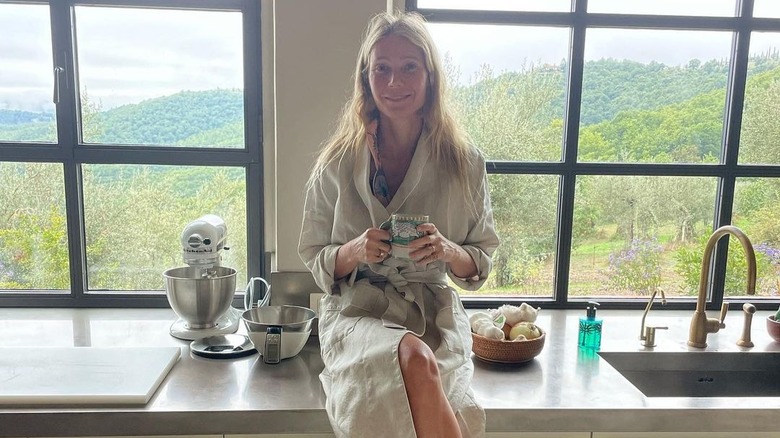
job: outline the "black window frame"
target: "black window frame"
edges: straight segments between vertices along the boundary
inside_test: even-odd
[[[86,290],[86,255],[81,170],[81,164],[122,164],[145,165],[220,166],[244,167],[246,176],[247,278],[269,275],[268,256],[264,251],[264,223],[261,40],[260,32],[261,4],[255,0],[18,0],[5,3],[48,5],[52,32],[53,67],[64,69],[59,89],[60,100],[56,105],[57,143],[51,144],[0,141],[0,161],[52,163],[63,165],[71,291],[67,295],[51,290],[0,290],[0,307],[169,307],[164,291],[127,291],[104,293]],[[226,11],[241,12],[243,28],[244,124],[245,147],[241,149],[87,144],[79,138],[79,103],[76,60],[74,55],[75,39],[73,32],[74,7],[83,5],[158,9]]]
[[[754,0],[736,0],[734,17],[662,15],[643,15],[587,12],[587,0],[572,0],[570,12],[507,11],[418,8],[416,0],[405,0],[406,11],[416,11],[433,23],[512,25],[539,25],[570,28],[570,45],[563,141],[563,159],[559,162],[487,161],[488,174],[543,174],[560,176],[553,298],[525,296],[464,297],[466,307],[496,307],[502,304],[524,302],[541,305],[546,308],[582,308],[585,302],[594,298],[569,299],[568,290],[576,177],[580,175],[617,176],[697,176],[718,178],[714,229],[731,223],[736,179],[742,177],[780,177],[780,165],[738,165],[739,146],[748,64],[751,31],[780,32],[780,19],[752,17]],[[585,41],[585,33],[588,28],[651,29],[729,31],[735,34],[730,53],[730,69],[727,84],[727,96],[720,164],[593,163],[577,161],[577,148],[579,137]],[[707,309],[719,309],[724,300],[726,263],[729,239],[720,239],[710,276]],[[604,308],[643,309],[647,299],[630,299],[596,298]],[[693,309],[697,297],[673,299],[663,308],[670,309]],[[778,300],[762,298],[750,301],[759,309],[777,310]],[[733,305],[749,300],[739,298],[728,298]]]

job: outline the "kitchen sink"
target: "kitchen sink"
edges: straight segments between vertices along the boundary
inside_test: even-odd
[[[765,353],[743,352],[599,352],[600,356],[619,372],[647,397],[780,397],[780,352]]]

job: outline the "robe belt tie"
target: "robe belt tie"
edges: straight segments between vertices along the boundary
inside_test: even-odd
[[[414,294],[410,288],[410,283],[418,283],[435,284],[443,286],[447,286],[446,275],[437,267],[423,271],[417,271],[414,266],[410,266],[410,262],[406,261],[397,261],[389,257],[383,264],[369,264],[370,271],[364,271],[364,276],[367,277],[372,284],[381,283],[387,283],[385,290],[390,285],[407,301],[414,302],[415,298]]]
[[[386,327],[405,328],[412,331],[418,336],[422,336],[426,329],[423,294],[423,287],[413,287],[414,284],[434,285],[447,289],[446,274],[435,266],[425,271],[416,271],[414,266],[407,261],[397,261],[391,258],[380,264],[369,264],[370,270],[362,271],[362,278],[368,278],[371,283],[379,286],[383,285],[385,297],[388,301],[387,306],[381,317],[383,323]]]

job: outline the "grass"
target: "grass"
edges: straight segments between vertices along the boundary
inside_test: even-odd
[[[569,297],[598,297],[645,298],[649,294],[630,290],[618,290],[609,280],[609,256],[628,247],[625,239],[617,236],[617,228],[613,225],[599,228],[596,234],[598,237],[575,242],[578,246],[573,249],[570,264],[568,293]],[[661,275],[661,287],[668,297],[694,297],[698,290],[698,284],[694,285],[685,284],[684,280],[677,272],[677,255],[681,249],[691,249],[695,252],[702,251],[698,237],[685,244],[674,241],[676,230],[674,226],[668,226],[657,229],[656,239],[663,247],[660,263]],[[542,266],[534,269],[540,274],[528,279],[528,284],[512,285],[501,287],[491,287],[490,280],[479,291],[459,291],[465,296],[487,297],[492,296],[502,296],[552,298],[554,296],[553,283],[555,257],[550,257],[544,261]],[[776,296],[779,283],[776,271],[764,272],[759,269],[756,295],[764,297]],[[743,292],[727,291],[727,294],[742,294]],[[696,273],[700,268],[700,262],[697,262]],[[707,228],[699,224],[699,229],[704,230]],[[737,250],[741,253],[741,246],[737,245]]]
[[[627,243],[624,239],[617,237],[617,226],[611,225],[598,228],[596,235],[601,237],[584,240],[572,251],[569,274],[569,296],[602,296],[641,297],[646,295],[629,290],[616,290],[609,282],[609,256],[627,248]],[[465,296],[487,296],[491,295],[553,297],[553,278],[554,258],[550,257],[540,270],[543,274],[534,279],[533,285],[515,285],[498,288],[492,287],[485,287],[475,292],[462,291]],[[674,242],[675,230],[673,226],[660,228],[656,238],[664,248],[661,257],[661,269],[662,287],[668,296],[690,295],[683,292],[683,281],[675,271],[677,248]]]

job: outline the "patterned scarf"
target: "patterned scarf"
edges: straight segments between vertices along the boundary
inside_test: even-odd
[[[367,136],[370,137],[368,144],[374,163],[376,171],[371,179],[371,187],[373,195],[386,207],[390,201],[389,189],[386,177],[381,165],[379,146],[379,128],[378,121],[374,121],[369,126],[367,130]]]

